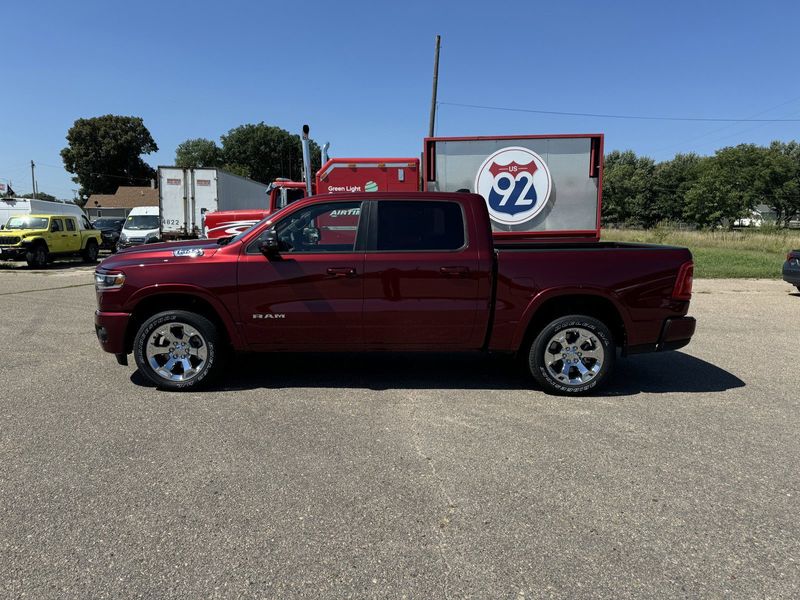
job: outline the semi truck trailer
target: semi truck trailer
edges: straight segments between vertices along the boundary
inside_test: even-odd
[[[203,216],[210,211],[239,209],[265,206],[268,200],[269,186],[225,171],[218,168],[185,168],[170,166],[159,166],[158,171],[159,185],[160,235],[163,240],[175,239],[196,238],[203,234]]]

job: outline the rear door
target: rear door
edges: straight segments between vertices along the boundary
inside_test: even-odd
[[[479,311],[486,311],[487,299],[480,294],[479,254],[475,244],[470,244],[464,211],[460,202],[439,200],[378,200],[376,214],[372,220],[364,268],[364,342],[367,347],[406,349],[478,348],[481,344],[475,326]]]
[[[284,216],[273,225],[280,243],[280,256],[267,258],[258,249],[259,239],[249,245],[240,258],[238,272],[240,318],[247,341],[255,348],[269,350],[291,349],[302,350],[336,349],[341,350],[360,348],[362,343],[361,328],[363,301],[364,235],[361,218],[362,202],[344,201],[312,204]]]
[[[75,218],[73,217],[64,217],[63,219],[65,227],[64,236],[64,252],[78,252],[81,248],[81,236],[78,230]]]

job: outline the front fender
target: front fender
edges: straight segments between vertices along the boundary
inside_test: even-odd
[[[35,244],[40,243],[44,243],[47,248],[49,247],[45,238],[41,237],[37,237],[33,238],[27,238],[22,240],[19,245],[23,248],[27,249],[32,247]]]
[[[233,318],[228,309],[216,296],[203,287],[187,284],[153,284],[136,290],[126,301],[123,308],[125,312],[133,313],[136,307],[144,300],[159,296],[178,294],[200,298],[209,304],[223,323],[233,346],[238,349],[244,349],[246,345]]]

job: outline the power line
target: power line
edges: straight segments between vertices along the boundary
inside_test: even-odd
[[[662,151],[680,147],[687,143],[691,143],[715,134],[735,125],[728,124],[679,143],[675,143],[652,150],[654,154]],[[755,118],[772,111],[785,106],[796,102],[800,100],[800,96],[798,96],[786,101],[749,116],[748,118]],[[767,124],[763,123],[746,129],[732,135],[714,138],[712,141],[717,141],[742,134],[764,126]],[[798,114],[796,112],[792,114]]]
[[[765,119],[743,118],[715,118],[693,117],[652,116],[636,115],[625,115],[555,111],[482,105],[447,102],[439,102],[438,104],[443,105],[479,109],[529,113],[562,116],[590,117],[595,118],[625,119],[636,120],[671,121],[710,122],[761,122],[765,123],[778,122],[800,122],[800,119]]]

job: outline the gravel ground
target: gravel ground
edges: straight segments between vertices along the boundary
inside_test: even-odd
[[[0,596],[7,598],[384,598],[678,597],[797,598],[800,594],[800,427],[797,358],[800,297],[787,283],[762,280],[697,280],[691,313],[699,319],[694,342],[681,351],[620,360],[613,382],[597,397],[570,399],[543,395],[509,362],[499,357],[420,355],[246,356],[231,367],[222,387],[205,393],[172,394],[155,391],[130,367],[122,367],[98,348],[93,329],[92,268],[64,263],[42,272],[0,269]]]

